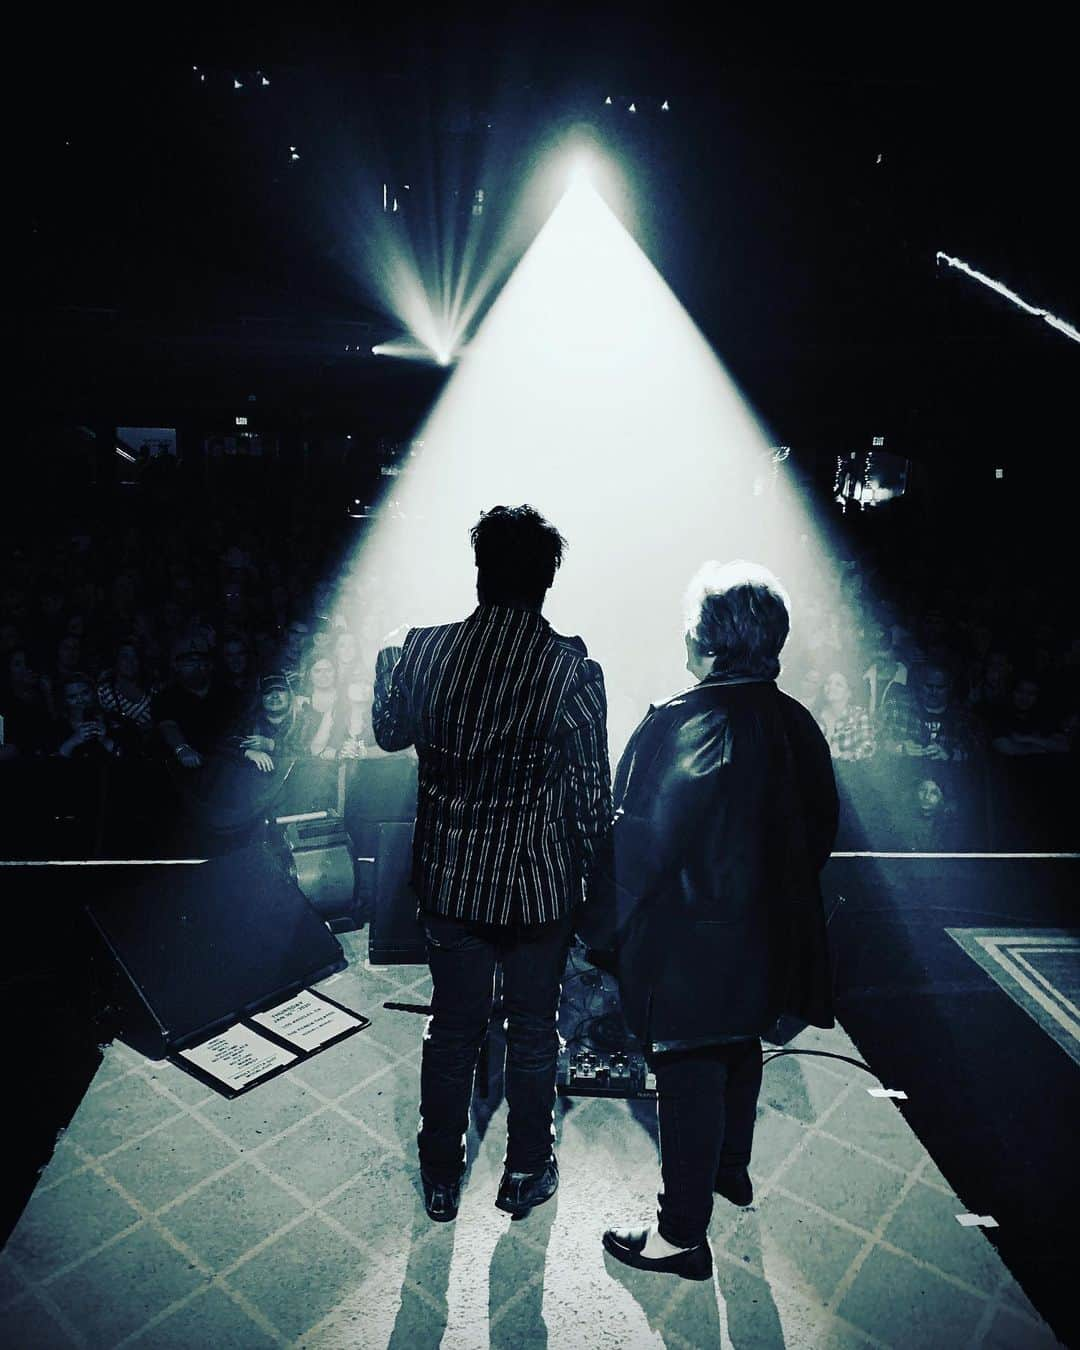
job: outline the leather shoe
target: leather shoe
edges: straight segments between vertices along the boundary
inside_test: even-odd
[[[641,1254],[651,1231],[647,1227],[632,1229],[612,1229],[605,1232],[602,1239],[604,1248],[614,1257],[627,1266],[659,1273],[668,1273],[692,1280],[703,1281],[711,1278],[713,1266],[711,1250],[707,1241],[691,1248],[681,1250],[670,1256],[659,1258],[647,1258]]]
[[[515,1216],[523,1214],[550,1199],[558,1187],[559,1177],[557,1160],[553,1155],[541,1171],[528,1173],[504,1171],[495,1202],[496,1207]]]
[[[741,1207],[748,1207],[753,1201],[753,1186],[746,1168],[722,1168],[717,1172],[714,1184],[714,1191],[730,1201],[734,1205]]]
[[[444,1183],[433,1181],[421,1171],[421,1176],[426,1212],[433,1221],[446,1222],[454,1220],[457,1216],[460,1199],[461,1183],[460,1179],[452,1183]]]

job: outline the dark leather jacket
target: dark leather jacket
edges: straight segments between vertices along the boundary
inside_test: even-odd
[[[782,1013],[825,1028],[833,1025],[832,993],[819,875],[836,838],[838,803],[830,753],[812,714],[768,680],[714,676],[651,709],[628,743],[614,781],[614,848],[607,867],[596,871],[577,929],[586,942],[615,952],[624,1016],[632,1031],[654,1052],[767,1034]]]

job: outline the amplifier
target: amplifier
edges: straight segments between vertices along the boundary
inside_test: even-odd
[[[587,1048],[571,1051],[565,1050],[560,1053],[556,1079],[557,1092],[562,1095],[655,1099],[655,1076],[648,1068],[643,1055],[628,1051],[602,1052]]]
[[[288,868],[299,889],[334,932],[356,927],[355,902],[356,876],[351,839],[340,816],[334,811],[320,811],[291,816],[278,817],[275,822],[281,829],[282,842],[288,854]]]

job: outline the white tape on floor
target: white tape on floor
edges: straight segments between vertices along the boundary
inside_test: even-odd
[[[969,1227],[977,1226],[987,1228],[995,1228],[999,1226],[996,1220],[991,1216],[981,1216],[970,1213],[955,1215],[957,1220],[962,1226]]]

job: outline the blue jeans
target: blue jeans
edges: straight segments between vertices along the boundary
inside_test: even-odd
[[[505,1086],[508,1109],[506,1168],[518,1172],[540,1172],[551,1157],[554,1134],[553,1112],[559,1040],[556,1026],[562,979],[573,929],[573,916],[538,925],[489,925],[424,913],[428,959],[433,981],[432,1010],[422,1045],[419,1153],[421,1168],[432,1181],[452,1183],[462,1176],[466,1155],[465,1141],[476,1066],[492,1013],[496,965],[501,963],[507,1044]]]
[[[675,1246],[690,1247],[705,1241],[713,1206],[713,1185],[718,1169],[747,1167],[750,1160],[757,1103],[762,1077],[761,1041],[756,1038],[695,1049],[651,1055],[648,1062],[656,1076],[658,1118],[663,1190],[658,1197],[659,1234]]]

